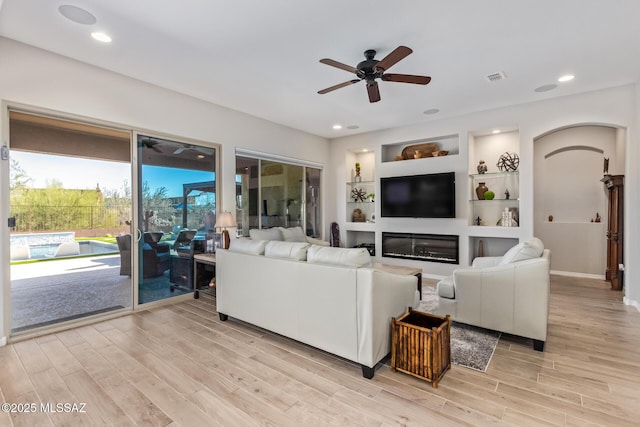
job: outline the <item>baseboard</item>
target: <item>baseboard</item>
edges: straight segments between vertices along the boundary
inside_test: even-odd
[[[584,273],[572,272],[561,271],[551,270],[550,273],[556,275],[573,277],[600,280],[605,280],[605,275],[589,274]]]
[[[635,307],[640,313],[640,302],[633,300],[630,299],[626,297],[623,297],[623,302],[626,306],[627,305]]]

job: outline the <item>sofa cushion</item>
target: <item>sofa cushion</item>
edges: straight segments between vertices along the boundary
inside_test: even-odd
[[[544,246],[540,239],[537,238],[533,238],[527,241],[522,242],[508,250],[497,265],[503,265],[511,263],[540,257],[544,251]]]
[[[451,299],[455,298],[455,289],[453,280],[453,276],[447,276],[438,282],[437,287],[437,295],[441,297]]]
[[[308,236],[307,235],[306,240],[308,243],[317,245],[322,246],[330,246],[330,243],[327,241]]]
[[[267,242],[266,240],[257,240],[235,239],[231,239],[229,249],[230,252],[234,252],[255,255],[264,255]]]
[[[284,240],[281,232],[279,228],[275,228],[257,229],[250,229],[249,232],[250,238],[253,240],[267,240],[265,241],[276,240],[280,241]]]
[[[266,257],[290,259],[301,261],[305,261],[307,258],[307,250],[311,245],[305,242],[270,241],[266,245],[264,254]]]
[[[301,227],[289,227],[291,228],[278,227],[281,233],[284,241],[293,242],[307,242],[306,234],[304,232]]]
[[[343,248],[312,245],[307,252],[307,262],[317,264],[337,265],[351,267],[356,267],[371,266],[371,257],[366,248]]]

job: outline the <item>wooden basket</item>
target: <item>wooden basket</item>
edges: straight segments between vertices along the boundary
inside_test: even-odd
[[[443,317],[412,310],[410,306],[407,312],[398,319],[392,318],[392,347],[391,370],[403,372],[432,383],[433,387],[437,388],[438,383],[444,374],[451,366],[450,327],[451,323],[450,316]]]

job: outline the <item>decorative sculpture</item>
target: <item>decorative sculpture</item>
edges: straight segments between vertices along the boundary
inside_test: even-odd
[[[361,209],[357,208],[353,210],[352,217],[352,222],[365,222],[366,220],[366,216],[362,211]]]
[[[480,160],[478,165],[477,166],[477,170],[479,174],[483,174],[487,172],[488,168],[484,160]]]
[[[356,202],[363,202],[367,198],[365,189],[359,188],[353,188],[351,192],[351,198]]]
[[[516,171],[519,165],[519,157],[516,153],[506,152],[501,155],[497,164],[498,169],[502,172],[511,172]]]

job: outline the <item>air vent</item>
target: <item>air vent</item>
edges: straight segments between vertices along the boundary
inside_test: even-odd
[[[493,73],[487,76],[487,80],[490,82],[493,82],[506,79],[506,76],[504,72],[500,71],[499,72]]]

